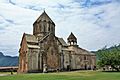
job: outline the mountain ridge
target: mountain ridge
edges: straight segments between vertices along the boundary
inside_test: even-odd
[[[14,57],[10,56],[5,56],[1,51],[0,53],[0,67],[15,66],[18,66],[19,57],[15,56]]]

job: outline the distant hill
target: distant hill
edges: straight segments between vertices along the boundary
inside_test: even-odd
[[[0,54],[0,67],[7,66],[18,66],[18,57],[5,56],[1,51]]]
[[[108,51],[112,50],[116,48],[119,50],[120,50],[120,43],[119,45],[115,45],[108,48],[106,47],[108,46],[103,47],[103,48],[96,51],[91,51],[91,52],[96,54],[97,61],[99,58],[98,53],[100,52],[98,51],[103,51],[104,50]]]

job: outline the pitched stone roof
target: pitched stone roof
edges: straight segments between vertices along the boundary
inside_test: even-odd
[[[36,37],[34,35],[28,34],[25,33],[25,37],[27,42],[31,42],[38,43],[38,41]]]
[[[68,49],[68,51],[74,51],[76,53],[74,54],[78,54],[89,55],[95,55],[95,54],[88,51],[82,48],[73,46],[69,46]]]
[[[64,38],[58,38],[59,42],[64,46],[68,46],[64,40],[62,39]]]
[[[45,21],[50,22],[54,24],[55,24],[47,14],[45,11],[38,17],[38,19],[34,22]]]
[[[81,53],[82,50],[82,54],[92,55],[96,55],[95,54],[88,51],[82,48],[78,47],[78,49]]]
[[[77,40],[77,39],[72,32],[71,33],[67,39],[70,40],[68,39],[73,39]]]
[[[24,36],[27,42],[27,47],[30,48],[38,48],[36,49],[41,48],[37,45],[35,44],[38,43],[38,42],[37,38],[33,35],[32,34],[28,34],[24,33]],[[33,45],[33,43],[34,43],[34,44]]]
[[[41,38],[39,42],[40,42],[47,38],[51,33],[48,33],[48,34]]]
[[[55,36],[58,40],[63,46],[68,46],[64,40],[62,39],[64,38],[59,38]],[[42,38],[41,39],[40,41],[42,41],[47,38],[50,34],[53,34],[51,33],[48,34]]]

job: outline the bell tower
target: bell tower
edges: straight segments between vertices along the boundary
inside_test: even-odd
[[[55,35],[55,24],[47,14],[45,11],[39,16],[41,17],[37,17],[39,18],[34,22],[33,27],[33,35],[35,35],[37,37],[43,37],[49,33],[51,33]]]
[[[77,39],[72,32],[71,33],[67,39],[69,45],[72,46],[70,45],[74,46],[77,46]]]

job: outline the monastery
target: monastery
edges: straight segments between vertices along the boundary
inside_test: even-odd
[[[18,71],[19,73],[36,72],[54,71],[57,70],[62,71],[67,70],[65,71],[73,70],[88,69],[92,69],[95,67],[96,63],[96,56],[95,54],[88,51],[79,47],[77,43],[77,37],[71,32],[67,39],[67,42],[64,41],[63,38],[60,38],[55,35],[55,24],[52,20],[47,14],[45,11],[44,11],[33,24],[33,34],[28,34],[24,33],[21,42],[19,52],[19,67]]]

